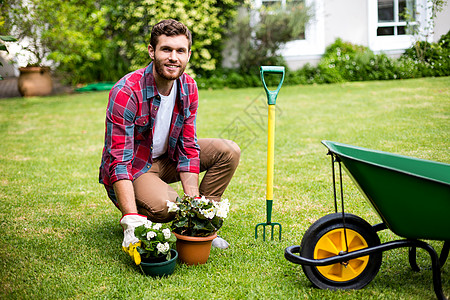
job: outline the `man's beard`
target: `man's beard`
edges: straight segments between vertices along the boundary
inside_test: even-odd
[[[164,69],[164,63],[157,59],[156,55],[154,61],[154,62],[156,73],[161,77],[167,80],[174,80],[178,78],[184,73],[186,66],[186,65],[179,64],[178,72],[174,73],[165,72]]]

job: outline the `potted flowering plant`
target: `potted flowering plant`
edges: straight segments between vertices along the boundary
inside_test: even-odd
[[[227,217],[230,205],[228,200],[224,198],[221,202],[208,199],[204,197],[192,197],[186,195],[182,198],[177,198],[176,202],[167,201],[168,211],[176,214],[171,226],[174,233],[177,238],[176,247],[181,261],[189,265],[206,263],[209,256],[212,240],[217,237],[217,231],[222,227],[224,219]]]
[[[43,65],[50,62],[47,59],[50,52],[49,46],[51,42],[48,37],[52,27],[49,23],[52,19],[51,9],[47,8],[51,1],[34,0],[20,1],[13,0],[6,3],[0,2],[1,15],[6,17],[6,19],[0,17],[0,29],[8,31],[18,39],[19,45],[22,49],[19,53],[27,61],[18,62],[21,66],[19,68],[18,89],[21,95],[25,97],[38,96],[45,96],[51,94],[53,87],[53,82],[50,67]]]
[[[136,237],[140,240],[137,244],[133,252],[133,257],[136,264],[140,266],[141,270],[146,274],[154,276],[155,275],[161,276],[171,274],[174,270],[178,253],[173,248],[177,239],[167,224],[153,223],[148,220],[146,224],[136,227],[134,232]]]

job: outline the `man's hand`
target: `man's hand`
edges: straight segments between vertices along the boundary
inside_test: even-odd
[[[140,255],[137,251],[135,247],[140,246],[141,241],[136,237],[134,233],[134,229],[139,226],[144,225],[147,221],[147,217],[137,214],[126,214],[121,218],[120,223],[122,225],[124,232],[124,239],[122,245],[122,249],[131,256],[135,263],[139,265],[141,261]]]
[[[180,180],[182,184],[184,193],[189,196],[193,197],[195,196],[199,196],[199,191],[198,184],[199,178],[198,174],[194,173],[186,172],[180,172]]]

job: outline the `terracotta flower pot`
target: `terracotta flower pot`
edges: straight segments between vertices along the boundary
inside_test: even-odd
[[[155,261],[141,261],[140,266],[144,274],[149,275],[155,277],[159,277],[171,275],[174,271],[176,265],[176,261],[178,256],[177,250],[171,249],[171,259],[169,260],[165,260],[165,256],[161,261],[153,260]]]
[[[180,261],[188,265],[193,265],[202,264],[206,263],[209,257],[212,243],[212,240],[217,237],[217,232],[211,235],[206,237],[196,237],[186,236],[174,233],[177,238],[176,244],[176,248],[179,256]]]
[[[24,68],[19,68],[20,74],[18,81],[18,88],[21,95],[25,97],[38,96],[45,96],[51,94],[53,86],[51,77],[50,72],[50,68],[46,67],[22,67]]]

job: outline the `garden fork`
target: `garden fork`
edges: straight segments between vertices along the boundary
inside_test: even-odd
[[[258,239],[258,227],[263,227],[263,239],[265,242],[266,228],[270,226],[271,230],[271,238],[273,241],[274,235],[274,228],[279,226],[279,240],[281,240],[281,235],[282,227],[280,223],[271,221],[273,201],[273,184],[274,162],[274,144],[275,122],[275,106],[278,93],[281,88],[285,74],[285,68],[278,66],[261,66],[260,71],[261,79],[267,95],[268,103],[268,138],[267,161],[267,185],[266,198],[266,210],[267,218],[265,223],[260,223],[255,226],[255,239]],[[282,76],[280,81],[276,90],[268,90],[264,77],[264,73],[268,73],[281,74]]]

